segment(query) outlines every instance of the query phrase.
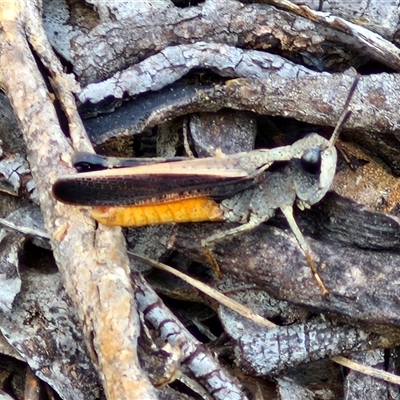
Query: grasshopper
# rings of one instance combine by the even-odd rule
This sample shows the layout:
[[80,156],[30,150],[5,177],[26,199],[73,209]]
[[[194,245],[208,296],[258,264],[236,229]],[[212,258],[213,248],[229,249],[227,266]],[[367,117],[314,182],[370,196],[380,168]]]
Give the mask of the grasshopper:
[[[74,160],[74,165],[80,173],[60,177],[53,185],[53,194],[56,199],[67,204],[93,207],[90,212],[93,218],[106,225],[140,226],[173,222],[226,221],[240,223],[241,225],[202,240],[202,245],[207,251],[212,264],[217,269],[210,248],[215,241],[253,228],[271,218],[277,209],[281,210],[305,255],[314,276],[324,295],[328,292],[318,273],[308,245],[293,216],[293,206],[296,202],[300,209],[308,208],[322,199],[330,188],[335,174],[337,155],[334,145],[343,124],[350,114],[348,107],[358,82],[356,78],[351,88],[342,114],[330,139],[326,139],[314,132],[288,146],[257,150],[235,154],[196,159],[179,158],[175,159],[151,159],[147,160],[107,158],[93,154],[77,153]],[[271,165],[277,163],[277,167],[270,169]]]

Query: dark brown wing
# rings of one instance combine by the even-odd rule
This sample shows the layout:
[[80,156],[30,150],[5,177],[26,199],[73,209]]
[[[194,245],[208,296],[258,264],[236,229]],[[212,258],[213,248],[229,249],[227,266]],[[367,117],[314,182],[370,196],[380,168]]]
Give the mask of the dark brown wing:
[[[243,176],[224,176],[224,174],[186,173],[180,174],[176,171],[172,173],[167,171],[156,173],[136,173],[136,168],[128,168],[132,173],[126,174],[127,168],[66,176],[58,179],[53,186],[53,196],[58,200],[67,204],[90,206],[108,206],[146,204],[158,204],[186,198],[209,197],[215,199],[222,199],[230,197],[237,193],[255,185],[255,178]],[[101,172],[108,172],[102,177]]]

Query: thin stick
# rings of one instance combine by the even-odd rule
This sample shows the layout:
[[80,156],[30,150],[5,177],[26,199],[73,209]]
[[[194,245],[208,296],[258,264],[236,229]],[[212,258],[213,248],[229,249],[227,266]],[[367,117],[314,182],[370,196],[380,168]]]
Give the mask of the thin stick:
[[372,377],[384,380],[384,381],[395,384],[400,385],[400,376],[368,366],[362,364],[346,358],[342,356],[331,357],[333,361],[343,366]]
[[223,305],[231,309],[244,317],[249,319],[256,323],[261,325],[270,329],[276,327],[276,325],[268,320],[257,314],[248,308],[201,282],[175,269],[157,261],[151,259],[128,251],[129,255],[138,260],[170,273],[178,277]]

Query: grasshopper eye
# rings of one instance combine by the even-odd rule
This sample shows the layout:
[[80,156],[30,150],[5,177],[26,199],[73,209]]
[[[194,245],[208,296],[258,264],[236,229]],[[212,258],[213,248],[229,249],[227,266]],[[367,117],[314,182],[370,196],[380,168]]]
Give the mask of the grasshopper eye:
[[305,150],[301,158],[301,164],[303,169],[307,172],[314,175],[318,174],[320,172],[321,164],[321,150],[319,147],[315,146]]

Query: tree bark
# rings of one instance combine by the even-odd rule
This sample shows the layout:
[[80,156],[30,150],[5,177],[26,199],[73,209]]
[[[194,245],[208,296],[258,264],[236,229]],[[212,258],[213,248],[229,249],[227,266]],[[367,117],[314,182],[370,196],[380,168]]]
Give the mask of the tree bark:
[[[31,170],[36,183],[45,226],[50,235],[53,250],[68,294],[75,305],[84,329],[86,343],[103,379],[104,388],[108,398],[131,399],[133,394],[142,398],[156,398],[154,390],[140,370],[136,351],[139,323],[129,276],[129,262],[124,251],[123,237],[119,229],[100,228],[95,232],[93,223],[81,212],[56,203],[51,194],[51,186],[59,173],[71,172],[69,165],[73,151],[64,136],[44,80],[34,60],[29,44],[49,71],[55,93],[68,120],[70,133],[76,149],[91,149],[90,145],[85,136],[68,83],[68,78],[62,71],[62,67],[52,52],[41,24],[40,4],[33,1],[8,3],[0,7],[0,18],[2,30],[1,45],[1,83],[12,104],[26,142]],[[112,257],[109,257],[109,248],[113,248]]]

